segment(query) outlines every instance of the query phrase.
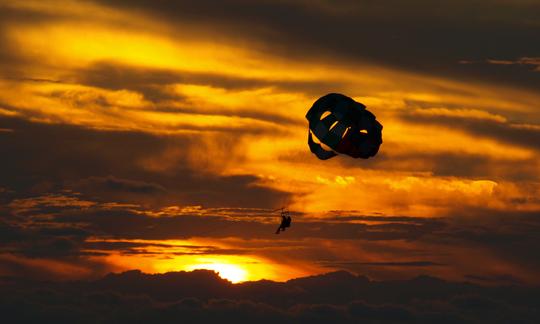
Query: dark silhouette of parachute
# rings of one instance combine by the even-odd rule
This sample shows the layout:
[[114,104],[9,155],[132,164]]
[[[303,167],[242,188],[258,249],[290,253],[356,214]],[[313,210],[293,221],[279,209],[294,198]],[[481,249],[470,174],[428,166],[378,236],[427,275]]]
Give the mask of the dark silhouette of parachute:
[[[375,116],[367,110],[365,106],[344,95],[335,93],[331,93],[322,97],[317,100],[306,114],[309,124],[308,144],[312,153],[322,160],[330,159],[339,153],[348,155],[354,158],[361,158],[366,159],[376,155],[382,142],[382,130],[383,126],[377,121]],[[320,143],[324,144],[332,150],[326,150]],[[314,140],[314,136],[320,142],[319,144]]]

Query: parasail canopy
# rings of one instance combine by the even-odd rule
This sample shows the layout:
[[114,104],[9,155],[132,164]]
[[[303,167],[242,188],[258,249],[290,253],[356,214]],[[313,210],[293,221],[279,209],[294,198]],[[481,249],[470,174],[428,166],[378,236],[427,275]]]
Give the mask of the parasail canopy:
[[[383,126],[377,121],[375,115],[368,111],[364,105],[344,95],[336,93],[330,93],[318,99],[309,110],[306,115],[309,122],[308,142],[311,152],[315,154],[320,160],[327,160],[337,155],[337,153],[345,154],[354,158],[361,158],[366,159],[376,155],[382,142],[382,130]],[[330,150],[324,148],[321,143],[327,146]]]

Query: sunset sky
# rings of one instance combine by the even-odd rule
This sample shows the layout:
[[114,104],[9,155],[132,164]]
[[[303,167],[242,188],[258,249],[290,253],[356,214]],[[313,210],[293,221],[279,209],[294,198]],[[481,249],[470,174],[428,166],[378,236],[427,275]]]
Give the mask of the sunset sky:
[[[30,278],[60,280],[97,278],[108,273],[136,269],[150,273],[210,268],[232,282],[265,279],[279,281],[343,269],[377,280],[410,278],[423,273],[451,280],[469,280],[482,283],[540,283],[540,3],[534,0],[376,1],[328,0],[122,1],[0,1],[0,275],[21,275]],[[330,92],[342,93],[364,104],[384,126],[383,143],[376,157],[366,160],[341,156],[325,161],[318,160],[308,149],[306,113],[316,99]],[[279,235],[273,234],[280,221],[276,208],[289,207],[293,217],[292,227]]]

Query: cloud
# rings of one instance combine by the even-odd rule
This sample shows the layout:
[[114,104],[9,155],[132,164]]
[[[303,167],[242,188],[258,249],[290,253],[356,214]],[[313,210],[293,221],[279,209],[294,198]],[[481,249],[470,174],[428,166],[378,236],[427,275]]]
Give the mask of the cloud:
[[522,284],[522,282],[518,279],[509,274],[504,274],[500,275],[490,276],[474,275],[470,274],[465,276],[466,279],[471,280],[477,282],[493,283],[498,284],[502,283],[515,284]]
[[485,179],[513,181],[533,180],[536,179],[534,171],[537,167],[537,161],[534,155],[529,158],[519,158],[513,155],[494,157],[481,152],[473,153],[464,152],[460,151],[432,152],[418,150],[411,147],[410,150],[396,151],[389,149],[378,154],[376,159],[366,161],[360,168],[354,159],[350,161],[342,159],[339,162],[342,167],[354,169],[358,168],[384,171],[422,173],[428,173],[436,177],[455,177],[471,179]]
[[[231,150],[227,143],[233,142],[235,146],[239,140],[236,135],[228,139],[223,136],[207,142],[198,136],[190,135],[165,137],[135,132],[121,132],[94,130],[64,125],[50,125],[26,122],[18,119],[2,119],[0,123],[16,130],[8,136],[0,136],[1,152],[5,158],[0,162],[1,186],[13,190],[22,196],[36,195],[64,190],[78,190],[94,199],[108,202],[112,198],[125,203],[150,204],[164,206],[184,202],[189,205],[204,205],[210,207],[273,207],[289,194],[258,185],[258,177],[251,175],[229,175],[221,176],[213,174],[214,166],[224,167],[229,159],[232,164],[242,153],[240,146]],[[206,146],[205,154],[191,155],[192,150],[199,151]]]
[[336,87],[337,80],[296,80],[278,79],[272,80],[228,74],[221,74],[217,71],[213,73],[188,71],[180,71],[172,69],[164,69],[135,66],[114,62],[103,61],[92,64],[85,68],[73,71],[66,75],[66,79],[80,84],[112,90],[128,89],[142,93],[150,101],[157,103],[169,100],[182,101],[188,99],[178,94],[173,94],[167,90],[167,86],[178,84],[187,84],[208,86],[230,90],[251,90],[259,88],[272,88],[289,91],[299,91],[316,95]]
[[[139,205],[82,200],[74,193],[62,196],[48,196],[18,199],[11,202],[6,210],[7,219],[0,227],[4,243],[3,252],[30,258],[45,258],[62,260],[77,265],[92,257],[115,255],[118,260],[137,255],[151,257],[148,261],[183,256],[211,256],[254,255],[264,258],[272,265],[288,263],[283,254],[284,247],[294,248],[294,259],[289,261],[329,269],[343,269],[368,274],[376,278],[404,278],[425,269],[430,273],[447,275],[451,278],[469,278],[474,271],[495,279],[510,272],[522,282],[537,282],[534,275],[540,268],[529,247],[538,244],[537,231],[538,223],[535,212],[520,212],[508,213],[490,209],[455,208],[447,217],[431,218],[396,216],[366,216],[342,213],[316,218],[307,214],[293,214],[293,227],[278,238],[274,233],[279,219],[270,211],[255,210],[260,214],[251,215],[250,211],[216,208],[205,209],[201,207],[149,209]],[[504,263],[489,271],[481,265]],[[173,243],[174,240],[195,240],[191,243]],[[210,239],[210,244],[198,244],[199,239]]]
[[539,293],[537,287],[509,286],[486,287],[465,283],[450,282],[430,277],[422,277],[401,281],[372,281],[343,272],[338,272],[277,283],[270,281],[251,282],[233,285],[209,271],[200,270],[191,272],[180,272],[157,275],[149,275],[134,271],[110,275],[98,280],[82,282],[54,283],[29,282],[21,279],[5,278],[0,284],[5,292],[0,298],[0,306],[6,319],[29,322],[37,319],[58,322],[130,322],[135,320],[169,322],[174,322],[181,318],[198,323],[214,322],[218,320],[239,323],[274,323],[278,321],[285,323],[361,323],[427,323],[435,321],[482,323],[487,319],[493,322],[520,319],[533,323],[538,320],[535,310],[539,303],[529,296]]
[[[482,2],[459,1],[435,6],[428,1],[418,0],[405,4],[395,1],[382,5],[364,1],[358,2],[342,1],[329,3],[321,0],[316,5],[302,1],[282,1],[278,3],[258,2],[247,5],[243,1],[230,0],[225,6],[227,10],[215,7],[211,1],[201,1],[196,4],[189,2],[163,2],[158,5],[150,5],[144,1],[132,2],[120,1],[101,1],[106,5],[127,9],[137,8],[147,10],[154,19],[166,21],[180,29],[183,24],[199,25],[199,33],[213,35],[215,31],[203,26],[219,26],[220,34],[243,39],[272,52],[304,59],[309,58],[331,57],[341,61],[365,60],[388,66],[437,75],[446,75],[463,79],[473,77],[484,81],[501,83],[533,89],[538,87],[539,77],[533,73],[517,70],[495,71],[488,66],[459,65],[457,61],[484,59],[488,57],[523,57],[534,56],[539,51],[535,41],[538,28],[533,16],[540,9],[534,2],[497,2],[488,6]],[[309,31],[301,22],[309,21]],[[204,20],[199,19],[204,12]]]
[[[461,130],[465,131],[476,136],[489,138],[509,144],[513,144],[540,150],[540,131],[535,127],[522,127],[518,124],[499,119],[487,118],[470,118],[460,113],[460,110],[447,110],[447,113],[434,114],[432,110],[426,109],[419,110],[402,114],[402,118],[408,122],[412,123],[427,124],[433,124],[449,128]],[[449,113],[454,111],[454,115]]]
[[118,240],[104,239],[102,240],[94,238],[85,242],[83,249],[86,251],[101,251],[101,253],[117,253],[129,255],[145,255],[149,256],[153,255],[157,256],[164,255],[164,251],[169,250],[165,254],[174,256],[185,255],[240,255],[251,252],[247,249],[235,248],[222,248],[217,246],[207,245],[182,244],[162,243],[157,243],[157,241],[145,240]]
[[364,266],[387,267],[421,267],[440,266],[444,266],[444,264],[434,262],[426,261],[419,261],[397,262],[341,262],[330,262],[329,265],[345,265],[350,266],[348,265]]
[[[297,60],[336,62],[344,65],[365,61],[379,65],[437,76],[445,76],[462,80],[477,80],[531,90],[538,89],[539,76],[526,65],[516,64],[505,70],[494,64],[458,64],[464,62],[484,61],[488,58],[511,58],[496,60],[503,62],[533,62],[538,51],[536,37],[539,26],[534,22],[539,9],[537,3],[524,1],[516,2],[499,1],[488,5],[484,2],[456,1],[435,6],[426,0],[409,1],[406,5],[395,0],[383,5],[365,1],[310,2],[293,0],[270,3],[266,1],[252,2],[248,5],[238,0],[226,0],[225,9],[217,8],[212,1],[200,1],[195,4],[189,1],[165,2],[150,5],[147,1],[102,1],[92,4],[78,4],[74,6],[62,6],[62,2],[43,5],[4,5],[6,26],[15,22],[27,24],[51,21],[62,22],[74,17],[105,25],[141,28],[143,32],[154,31],[173,40],[182,37],[226,41],[242,46],[248,46],[261,53],[268,53]],[[3,49],[5,61],[13,63],[18,56],[17,46],[6,46],[12,42],[6,41]],[[139,87],[149,98],[158,99],[165,96],[159,88]],[[6,64],[12,73],[26,71],[22,62],[15,67]],[[309,32],[301,22],[309,21]]]
[[0,231],[3,235],[3,246],[0,250],[1,254],[19,255],[31,258],[42,258],[59,259],[72,257],[76,260],[86,254],[82,250],[82,246],[85,240],[90,236],[90,232],[77,224],[61,224],[56,222],[46,221],[39,224],[39,218],[43,218],[42,214],[33,219],[31,217],[21,218],[16,218],[6,217],[6,221],[0,222]]
[[515,66],[523,66],[530,67],[532,71],[540,72],[540,58],[536,57],[523,57],[514,60],[494,59],[488,59],[484,61],[473,61],[463,60],[458,63],[462,64],[490,64],[494,65]]
[[[480,282],[507,283],[507,275],[511,273],[516,283],[537,283],[536,274],[540,267],[530,247],[538,244],[537,230],[538,224],[534,211],[508,214],[487,209],[473,211],[466,207],[461,214],[454,214],[436,219],[399,216],[366,216],[342,213],[325,218],[315,218],[304,214],[294,215],[292,228],[278,237],[274,233],[278,220],[271,213],[256,217],[233,210],[230,214],[221,209],[188,208],[184,209],[167,207],[160,210],[149,210],[137,205],[102,202],[83,203],[75,197],[46,197],[18,199],[7,208],[6,220],[0,224],[2,246],[0,272],[10,274],[19,269],[30,277],[57,278],[64,275],[57,264],[48,266],[46,262],[59,262],[64,267],[84,268],[85,272],[78,270],[70,276],[83,278],[136,264],[146,269],[161,269],[144,263],[157,264],[183,264],[182,258],[200,257],[223,258],[245,256],[256,256],[246,262],[264,263],[266,268],[278,269],[282,266],[294,264],[297,270],[305,266],[321,269],[343,269],[368,275],[379,280],[408,278],[419,273],[437,274],[449,278]],[[47,272],[39,273],[26,268],[35,266],[48,268]],[[289,250],[294,250],[294,254],[285,254]]]
[[125,192],[139,194],[157,194],[165,192],[167,190],[158,184],[126,179],[121,179],[111,176],[107,177],[91,177],[80,181],[77,185],[78,189],[85,188],[92,191],[101,191],[99,190],[112,191]]

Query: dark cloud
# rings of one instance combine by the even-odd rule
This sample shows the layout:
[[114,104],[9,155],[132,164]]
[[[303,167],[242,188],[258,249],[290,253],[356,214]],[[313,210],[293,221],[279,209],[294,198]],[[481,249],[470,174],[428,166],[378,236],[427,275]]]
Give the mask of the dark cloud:
[[476,275],[471,274],[467,275],[464,275],[465,279],[470,280],[474,282],[489,283],[493,283],[498,284],[502,283],[513,284],[523,284],[523,282],[517,278],[509,274],[504,274],[491,276],[487,275]]
[[[536,159],[532,157],[528,159],[518,160],[514,160],[507,156],[494,157],[478,153],[478,154],[462,152],[429,152],[412,150],[409,152],[394,152],[389,148],[387,151],[379,153],[376,158],[365,162],[361,167],[378,170],[388,170],[410,172],[429,172],[434,176],[446,177],[448,176],[461,177],[471,179],[489,179],[496,180],[500,179],[520,181],[535,179]],[[354,161],[343,159],[338,162],[344,166],[358,168]],[[493,136],[504,136],[501,134],[497,134]],[[451,127],[447,123],[444,127]],[[486,133],[482,136],[488,136]]]
[[514,2],[456,1],[445,3],[438,3],[422,0],[404,2],[394,1],[379,3],[368,1],[319,1],[315,3],[305,1],[255,2],[248,3],[238,0],[230,0],[217,7],[213,1],[161,1],[157,3],[145,1],[104,1],[102,3],[118,7],[143,10],[152,14],[158,19],[174,24],[178,22],[194,24],[211,36],[218,29],[236,39],[247,39],[263,49],[304,60],[324,56],[343,61],[367,60],[385,65],[437,75],[445,75],[466,79],[474,78],[501,84],[537,89],[540,81],[539,74],[516,66],[512,68],[488,65],[459,64],[464,60],[484,60],[488,59],[515,60],[521,57],[538,57],[540,52],[539,26],[535,21],[540,9],[537,3],[525,1]]
[[[147,215],[144,210],[129,206],[125,207],[111,208],[104,204],[82,209],[78,208],[65,207],[61,209],[57,208],[51,211],[48,206],[30,212],[34,214],[50,213],[49,222],[61,224],[85,224],[85,229],[89,231],[110,237],[133,239],[137,238],[161,240],[166,239],[183,239],[197,236],[210,237],[275,238],[274,232],[278,221],[269,223],[261,223],[250,217],[241,218],[209,215],[203,216],[186,213],[178,215],[164,213],[158,217]],[[415,223],[405,222],[384,222],[370,225],[362,223],[331,222],[304,219],[300,218],[296,218],[293,224],[294,230],[287,234],[289,239],[316,238],[341,239],[358,239],[371,241],[414,240],[447,227],[444,221],[427,219]]]
[[181,320],[188,323],[212,323],[218,321],[241,323],[274,323],[278,321],[282,323],[452,323],[504,323],[511,322],[534,323],[538,321],[538,297],[540,293],[537,287],[503,286],[486,287],[465,283],[450,282],[430,277],[421,277],[400,281],[370,281],[364,277],[341,272],[297,279],[282,283],[268,281],[250,282],[233,285],[209,271],[200,270],[192,272],[181,272],[158,275],[148,275],[135,271],[109,275],[99,280],[88,282],[55,283],[30,281],[4,277],[0,283],[4,292],[0,298],[0,308],[5,320],[22,323],[39,321],[58,322],[90,322],[150,322],[172,323]]
[[76,186],[80,189],[86,189],[92,191],[112,191],[133,193],[140,194],[158,194],[167,191],[164,187],[158,184],[126,179],[121,179],[111,176],[107,177],[91,177],[80,181]]
[[341,262],[322,263],[328,266],[329,265],[335,266],[336,265],[347,265],[364,266],[385,267],[421,267],[440,266],[444,266],[444,264],[428,261],[419,261],[397,262],[356,262],[354,261],[350,262],[345,261]]
[[[106,252],[118,252],[122,254],[159,255],[167,254],[168,255],[239,255],[247,253],[249,249],[231,249],[221,248],[214,246],[186,245],[175,245],[162,243],[148,242],[122,241],[100,241],[92,240],[94,241],[85,242],[83,249],[86,250],[96,250]],[[177,249],[173,252],[164,252],[163,249]],[[154,248],[162,249],[159,251],[149,251]],[[176,251],[180,249],[186,250],[181,252]]]
[[429,124],[439,125],[451,129],[458,130],[462,130],[474,135],[481,137],[493,139],[497,141],[540,150],[540,128],[536,125],[526,125],[509,122],[503,122],[486,119],[473,118],[444,115],[428,115],[413,111],[412,113],[403,113],[402,118],[407,121],[424,125]]
[[391,216],[379,215],[375,216],[355,215],[350,215],[348,214],[360,213],[357,211],[330,211],[329,214],[339,214],[335,216],[329,216],[324,218],[325,221],[329,221],[346,222],[355,221],[382,222],[386,223],[391,222],[402,223],[400,222],[411,223],[424,223],[432,221],[437,222],[437,218],[431,218],[427,219],[424,217],[398,216]]
[[[469,206],[462,211],[455,209],[450,217],[430,218],[395,216],[332,215],[326,219],[314,219],[304,215],[294,215],[291,230],[286,232],[277,245],[271,244],[276,238],[274,232],[278,222],[267,215],[259,217],[216,209],[205,210],[198,208],[182,211],[176,208],[160,210],[146,209],[137,205],[81,200],[77,194],[61,195],[20,199],[12,201],[6,208],[7,221],[1,222],[0,231],[4,243],[2,251],[32,258],[41,257],[66,259],[83,258],[90,253],[108,254],[114,251],[126,254],[153,255],[157,248],[164,255],[210,254],[223,255],[252,253],[258,251],[271,258],[282,258],[281,246],[294,247],[297,259],[312,262],[316,260],[329,260],[319,263],[324,266],[390,277],[398,275],[399,269],[412,268],[432,269],[437,272],[435,268],[454,268],[459,271],[471,261],[459,251],[463,249],[476,253],[480,251],[487,257],[503,261],[525,271],[514,274],[517,278],[526,282],[532,279],[525,274],[540,271],[540,263],[530,246],[537,246],[539,226],[537,213],[531,212],[504,213],[496,210],[472,210]],[[144,242],[134,243],[124,242],[88,241],[88,237],[124,240],[150,240],[187,239],[195,237],[204,237],[216,239],[232,237],[248,241],[226,249],[209,246],[186,247],[180,251],[170,246]],[[384,254],[386,259],[339,258],[321,242],[333,242],[336,246],[363,247],[372,252]],[[487,270],[483,275],[495,277],[506,274]],[[248,243],[252,239],[267,240],[261,245]],[[398,247],[404,243],[415,246],[414,250]],[[376,274],[373,269],[386,269]],[[394,243],[398,244],[393,248],[387,245]],[[215,215],[211,214],[213,210],[220,211]]]
[[[375,157],[365,160],[360,164],[355,159],[339,158],[324,162],[329,165],[338,168],[388,171],[395,172],[403,172],[417,174],[430,174],[437,177],[457,177],[471,179],[483,179],[515,181],[532,181],[538,179],[537,171],[537,160],[534,155],[529,158],[516,159],[512,156],[496,156],[480,153],[474,153],[458,151],[434,151],[422,150],[422,147],[405,150],[399,146],[394,146],[390,143],[384,143],[384,150],[380,151]],[[281,160],[300,162],[305,161],[306,157],[304,152],[294,152],[280,157]],[[505,144],[525,146],[530,144],[532,146],[537,146],[523,134],[523,140],[525,144],[521,143],[519,138],[507,138],[503,140]],[[472,134],[476,136],[489,139],[493,135],[497,141],[505,134],[498,134],[493,130],[482,134]],[[406,121],[424,125],[424,121],[407,115],[403,117]],[[433,124],[451,128],[447,123],[432,121],[425,121],[428,124]],[[535,129],[523,132],[537,136]],[[458,124],[453,124],[457,127],[464,127],[467,132],[469,128]]]
[[[0,225],[2,252],[26,258],[47,258],[79,264],[89,255],[106,255],[116,251],[123,254],[156,255],[157,249],[164,255],[185,255],[210,254],[215,255],[248,254],[258,251],[270,259],[283,257],[283,246],[294,248],[296,259],[311,262],[326,260],[321,265],[336,269],[345,269],[384,278],[402,276],[398,272],[411,273],[408,269],[423,269],[437,274],[437,268],[449,268],[463,275],[471,275],[468,258],[459,251],[465,249],[474,253],[481,253],[491,260],[501,260],[519,270],[513,275],[524,282],[535,281],[526,274],[540,271],[540,263],[531,247],[539,244],[537,235],[539,228],[537,213],[531,212],[505,213],[489,209],[455,208],[448,217],[432,218],[397,216],[365,216],[353,211],[349,214],[343,211],[330,213],[327,218],[316,219],[304,214],[294,214],[291,230],[280,236],[279,244],[271,244],[276,238],[274,233],[278,220],[272,212],[258,208],[211,208],[207,210],[201,207],[187,208],[171,207],[164,209],[143,207],[139,204],[123,204],[105,199],[115,192],[119,195],[130,194],[131,186],[118,189],[106,191],[100,188],[80,193],[66,191],[61,194],[28,197],[29,193],[24,191],[24,197],[12,199],[4,208],[5,219]],[[170,246],[151,243],[107,242],[103,239],[130,240],[148,240],[187,239],[194,237],[220,239],[232,237],[248,241],[228,248],[194,246],[179,250]],[[349,259],[338,256],[324,242],[355,249],[362,247],[371,253],[380,253],[386,257],[378,259],[353,257]],[[497,279],[507,273],[487,270],[482,275]],[[148,186],[148,182],[128,182],[137,189]],[[249,240],[267,240],[259,245],[250,243]],[[159,190],[145,195],[166,195]],[[414,246],[414,250],[399,246],[403,244]],[[48,192],[52,186],[45,186]]]
[[75,224],[63,224],[52,222],[34,222],[29,219],[22,219],[17,222],[10,218],[11,224],[0,220],[0,229],[2,246],[0,249],[1,253],[8,253],[33,258],[65,258],[72,257],[77,258],[86,254],[82,250],[83,242],[89,237],[90,232],[81,228]]
[[[515,269],[526,269],[532,273],[537,273],[540,269],[540,258],[530,251],[530,247],[538,243],[538,232],[540,228],[538,221],[538,212],[499,211],[486,208],[471,208],[467,207],[460,211],[456,210],[452,212],[451,222],[446,223],[445,227],[427,235],[423,236],[423,242],[427,244],[434,243],[441,246],[449,246],[460,247],[471,251],[477,251],[484,255],[492,257],[514,265]],[[499,282],[507,282],[507,272],[491,274],[484,273],[485,278],[489,278],[493,281],[497,278],[503,279]],[[467,257],[467,255],[454,255],[455,258],[462,256]],[[512,272],[514,276],[518,272]]]
[[[408,278],[419,273],[443,273],[447,270],[455,267],[455,264],[447,264],[425,260],[401,261],[392,261],[407,259],[413,257],[417,254],[422,254],[417,251],[409,251],[402,253],[396,251],[394,257],[389,258],[389,261],[377,262],[370,262],[334,260],[323,260],[316,263],[328,269],[340,269],[354,273],[363,274],[371,278],[382,279],[386,278],[399,279]],[[435,259],[440,259],[445,260],[440,250],[436,251],[429,251],[425,250],[424,253]],[[388,253],[383,248],[375,246],[371,246],[372,251],[376,251],[382,254]],[[492,281],[495,283],[500,283],[500,281]],[[477,281],[469,278],[469,280],[477,282]]]
[[216,72],[212,73],[149,68],[128,65],[115,62],[97,62],[83,69],[77,70],[66,75],[66,79],[81,84],[113,90],[127,89],[142,93],[146,99],[158,103],[169,100],[174,100],[181,103],[185,98],[179,95],[173,95],[167,92],[164,86],[175,84],[192,84],[209,86],[231,90],[245,90],[269,87],[291,91],[300,91],[316,95],[340,85],[338,80],[299,81],[279,80],[270,80],[228,75]]
[[[224,164],[233,163],[236,154],[242,154],[238,134],[216,137],[211,148],[196,135],[158,136],[143,133],[93,130],[74,126],[42,124],[4,118],[0,121],[0,127],[15,130],[0,135],[0,154],[4,157],[0,163],[0,186],[14,191],[20,196],[32,196],[69,189],[79,190],[93,200],[109,201],[113,198],[120,202],[133,202],[138,204],[167,205],[185,204],[212,207],[275,207],[288,194],[257,185],[258,177],[250,175],[217,176],[205,171],[206,164],[218,159]],[[196,168],[188,157],[192,150],[199,150],[201,159]],[[144,162],[150,160],[159,165],[165,164],[164,170],[152,170],[144,167]],[[166,157],[160,158],[170,150],[176,153],[173,161],[167,161]]]

